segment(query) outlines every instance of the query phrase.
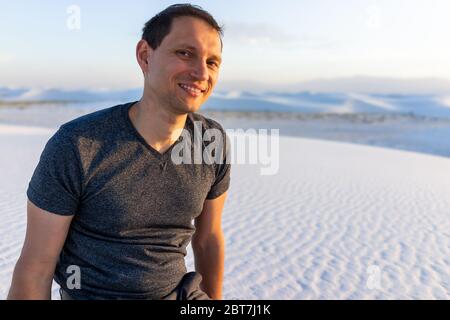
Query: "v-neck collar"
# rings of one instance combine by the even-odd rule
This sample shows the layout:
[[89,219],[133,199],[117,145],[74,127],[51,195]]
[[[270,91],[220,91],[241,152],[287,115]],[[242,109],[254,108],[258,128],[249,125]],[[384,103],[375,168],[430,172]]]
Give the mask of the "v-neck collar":
[[[123,118],[125,119],[126,125],[130,130],[132,134],[136,136],[141,143],[149,150],[154,157],[161,161],[165,161],[170,155],[172,150],[176,144],[182,140],[182,136],[179,137],[178,140],[173,143],[165,152],[161,153],[151,146],[138,131],[134,126],[129,116],[129,111],[132,106],[139,101],[136,101],[131,103],[125,104],[123,108]],[[189,125],[188,125],[191,121],[190,117],[191,113],[188,113],[184,126],[184,130],[189,130]]]

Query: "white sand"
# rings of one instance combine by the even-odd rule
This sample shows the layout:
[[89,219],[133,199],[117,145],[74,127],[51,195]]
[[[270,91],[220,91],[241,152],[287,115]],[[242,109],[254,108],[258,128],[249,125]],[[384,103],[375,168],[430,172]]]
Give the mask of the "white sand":
[[[274,176],[260,176],[259,166],[233,165],[232,184],[224,211],[223,224],[227,243],[224,290],[224,299],[419,299],[450,299],[450,159],[401,151],[317,140],[280,137],[280,172]],[[26,188],[44,145],[54,130],[26,127],[0,125],[0,275],[0,298],[4,298],[8,290],[14,265],[18,257],[23,241],[26,223]],[[187,259],[188,269],[193,269],[192,252]],[[53,294],[57,298],[55,287]]]

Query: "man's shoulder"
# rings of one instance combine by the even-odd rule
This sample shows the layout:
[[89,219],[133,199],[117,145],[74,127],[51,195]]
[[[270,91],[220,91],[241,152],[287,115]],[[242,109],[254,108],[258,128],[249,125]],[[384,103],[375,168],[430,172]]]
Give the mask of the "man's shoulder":
[[112,145],[106,142],[116,140],[119,134],[120,136],[123,131],[120,120],[124,109],[129,103],[110,107],[83,115],[61,125],[52,137],[50,143],[52,145],[59,148],[74,148],[78,153],[92,152],[92,150],[97,150],[100,145]]
[[83,134],[107,131],[117,125],[117,119],[121,116],[121,111],[126,104],[122,104],[106,108],[93,112],[86,114],[69,121],[65,123],[60,126],[60,130],[72,134],[72,135]]

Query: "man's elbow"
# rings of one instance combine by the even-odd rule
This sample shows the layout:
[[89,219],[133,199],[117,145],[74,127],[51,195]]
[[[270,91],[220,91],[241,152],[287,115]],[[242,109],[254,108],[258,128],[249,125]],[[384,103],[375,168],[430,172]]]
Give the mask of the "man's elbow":
[[49,299],[54,272],[54,268],[53,264],[35,263],[21,257],[20,257],[17,262],[14,269],[11,285],[7,299],[9,300],[26,299]]
[[192,247],[194,251],[203,252],[211,249],[214,250],[214,249],[224,247],[225,243],[224,234],[222,230],[206,235],[194,234],[192,241]]

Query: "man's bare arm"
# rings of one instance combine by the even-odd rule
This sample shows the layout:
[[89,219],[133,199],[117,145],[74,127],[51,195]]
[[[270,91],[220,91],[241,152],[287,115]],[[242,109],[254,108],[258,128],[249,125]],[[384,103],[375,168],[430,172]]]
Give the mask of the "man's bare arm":
[[214,200],[206,200],[201,214],[195,220],[196,231],[192,240],[192,246],[194,254],[195,264],[196,271],[202,275],[203,279],[201,285],[201,289],[213,299],[218,300],[222,299],[222,294],[224,266],[225,243],[221,223],[222,212],[227,194],[226,192]]
[[51,213],[35,206],[32,202],[27,201],[27,228],[25,240],[20,257],[16,263],[11,286],[8,296],[8,300],[29,299],[51,299],[51,289],[52,281],[57,261],[65,241],[73,216],[63,216]]

